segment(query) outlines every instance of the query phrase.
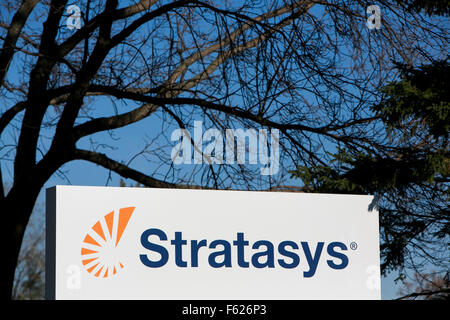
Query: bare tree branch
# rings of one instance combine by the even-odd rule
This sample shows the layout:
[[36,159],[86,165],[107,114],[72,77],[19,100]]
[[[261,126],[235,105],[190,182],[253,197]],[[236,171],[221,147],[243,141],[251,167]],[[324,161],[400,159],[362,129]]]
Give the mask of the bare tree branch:
[[14,50],[16,43],[25,24],[30,14],[36,5],[40,1],[36,0],[24,0],[19,8],[13,17],[8,29],[8,32],[4,41],[3,46],[0,52],[0,85],[2,84],[9,68],[10,63],[12,58],[14,54]]
[[439,294],[448,293],[450,293],[450,288],[444,288],[442,289],[433,291],[431,290],[425,290],[421,292],[415,292],[398,298],[395,300],[401,300],[423,296],[431,296]]
[[195,188],[195,186],[186,186],[169,183],[150,177],[127,166],[109,158],[105,155],[100,153],[95,152],[86,150],[76,149],[74,152],[74,159],[85,160],[99,165],[105,168],[113,171],[125,178],[132,179],[148,187],[161,188],[181,188],[185,187],[190,188]]

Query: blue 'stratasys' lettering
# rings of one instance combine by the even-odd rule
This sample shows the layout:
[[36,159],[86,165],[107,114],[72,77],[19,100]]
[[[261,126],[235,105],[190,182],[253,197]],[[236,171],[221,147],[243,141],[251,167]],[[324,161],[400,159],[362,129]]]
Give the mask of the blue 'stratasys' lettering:
[[182,246],[187,244],[187,241],[182,239],[182,233],[180,232],[175,232],[175,239],[171,241],[171,244],[175,246],[175,257],[176,265],[179,267],[187,267],[187,262],[183,261],[182,256]]
[[149,241],[149,237],[153,235],[158,236],[160,240],[167,241],[167,236],[162,230],[151,228],[153,229],[148,229],[142,233],[141,238],[141,243],[143,247],[151,251],[158,252],[161,256],[160,260],[156,261],[151,261],[146,254],[140,254],[140,259],[143,264],[148,267],[152,268],[156,268],[164,266],[167,263],[169,256],[168,252],[163,246],[155,244]]
[[316,248],[314,255],[314,257],[312,257],[308,242],[301,242],[301,245],[305,254],[309,267],[309,271],[305,271],[304,273],[304,277],[310,277],[314,276],[315,273],[317,268],[320,257],[324,244],[324,242],[318,242]]
[[[231,241],[221,239],[215,240],[208,243],[207,239],[189,241],[183,238],[182,232],[176,231],[170,243],[173,247],[175,265],[181,268],[192,267],[196,268],[201,264],[207,263],[213,268],[232,268],[233,254],[236,256],[237,266],[241,268],[275,268],[277,265],[286,269],[294,269],[303,263],[306,267],[302,277],[309,278],[315,275],[322,256],[325,251],[329,258],[325,261],[329,268],[338,270],[346,268],[349,263],[349,257],[343,252],[347,251],[347,247],[344,243],[335,241],[327,244],[323,242],[312,243],[304,241],[298,243],[287,240],[275,245],[270,240],[258,240],[252,244],[246,239],[244,232],[237,232],[235,240]],[[159,254],[159,259],[151,259],[148,254],[140,254],[140,261],[149,268],[160,268],[168,263],[170,257],[168,248],[163,245],[168,239],[167,234],[160,229],[152,228],[144,231],[141,236],[141,245],[149,251]],[[208,254],[207,262],[198,260],[200,250]],[[245,258],[246,252],[252,253],[248,262]],[[182,254],[190,251],[190,259]],[[190,247],[187,251],[183,248]]]
[[286,261],[282,259],[278,259],[278,263],[284,268],[288,268],[288,269],[297,267],[299,265],[300,261],[299,257],[295,252],[289,251],[286,250],[286,246],[289,246],[294,249],[299,249],[298,245],[295,242],[291,241],[283,241],[279,244],[278,248],[278,252],[282,255],[286,257],[288,257],[292,259],[292,263],[286,263]]
[[249,263],[245,261],[244,256],[244,252],[245,248],[244,247],[249,245],[249,242],[244,240],[244,234],[242,233],[237,233],[237,240],[233,241],[233,245],[237,246],[237,249],[238,265],[243,268],[247,268],[249,267]]
[[339,264],[334,263],[333,260],[327,260],[327,263],[331,268],[336,269],[344,269],[348,264],[348,257],[345,255],[334,250],[335,247],[339,247],[341,250],[346,251],[347,249],[346,245],[344,243],[338,242],[333,242],[328,245],[327,250],[328,254],[332,257],[337,258],[341,260],[341,263]]
[[[223,246],[223,250],[219,251],[213,252],[209,255],[208,261],[210,265],[211,266],[215,268],[226,267],[231,267],[231,246],[229,242],[225,240],[213,240],[209,246],[209,248],[215,248],[219,245]],[[218,262],[217,263],[216,258],[220,256],[223,256],[223,260],[222,262]]]

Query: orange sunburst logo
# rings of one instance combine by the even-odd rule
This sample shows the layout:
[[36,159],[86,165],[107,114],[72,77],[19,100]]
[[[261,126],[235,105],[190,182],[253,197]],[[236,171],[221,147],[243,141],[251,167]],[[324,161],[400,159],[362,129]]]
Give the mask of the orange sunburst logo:
[[115,274],[120,270],[124,268],[124,266],[115,253],[117,253],[116,249],[135,208],[135,207],[120,208],[118,215],[112,211],[96,222],[86,235],[83,241],[81,252],[82,263],[88,272],[96,277],[106,278]]

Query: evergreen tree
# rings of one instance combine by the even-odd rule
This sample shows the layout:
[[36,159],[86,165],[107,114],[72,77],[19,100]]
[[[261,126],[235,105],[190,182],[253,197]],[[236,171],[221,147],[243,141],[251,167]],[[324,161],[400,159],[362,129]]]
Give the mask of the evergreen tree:
[[340,149],[333,155],[334,159],[329,166],[299,167],[292,172],[293,176],[302,179],[305,191],[368,194],[374,194],[377,201],[380,217],[382,243],[381,252],[383,261],[381,270],[385,273],[393,269],[408,267],[418,268],[432,262],[444,271],[448,269],[449,253],[450,216],[448,207],[449,195],[449,174],[450,168],[448,138],[450,119],[450,99],[448,90],[450,70],[449,59],[414,68],[400,64],[396,65],[401,74],[401,79],[382,88],[383,100],[372,108],[384,125],[381,129],[389,132],[390,145],[377,153],[346,148]]

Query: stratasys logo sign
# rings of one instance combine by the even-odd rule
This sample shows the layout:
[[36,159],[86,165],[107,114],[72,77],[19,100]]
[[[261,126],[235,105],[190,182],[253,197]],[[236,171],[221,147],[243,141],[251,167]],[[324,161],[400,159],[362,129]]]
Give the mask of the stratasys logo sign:
[[82,245],[81,251],[82,263],[88,273],[90,273],[96,277],[106,278],[114,275],[120,270],[124,268],[124,266],[117,256],[117,247],[135,208],[136,207],[129,207],[125,208],[121,208],[117,214],[113,211],[107,214],[95,223],[85,236]]
[[[142,264],[149,268],[162,268],[173,260],[175,266],[182,268],[196,268],[203,265],[215,268],[274,268],[279,267],[287,269],[301,268],[303,277],[308,278],[315,276],[319,261],[325,259],[329,268],[337,270],[346,268],[349,264],[348,249],[356,250],[356,242],[352,242],[349,247],[343,242],[335,241],[327,243],[320,241],[314,243],[306,241],[297,242],[289,240],[285,240],[277,243],[267,240],[259,240],[251,243],[247,240],[244,232],[237,232],[233,240],[229,241],[222,239],[211,240],[203,239],[199,240],[185,239],[181,231],[175,231],[171,240],[163,230],[156,228],[149,228],[142,232],[140,239],[140,244],[148,253],[138,255]],[[100,278],[109,278],[125,267],[117,255],[116,249],[130,219],[135,207],[121,208],[116,216],[114,210],[96,222],[86,235],[81,249],[82,263],[88,273]],[[199,255],[205,256],[205,251],[207,256],[206,261],[199,261]]]
[[46,296],[50,299],[220,299],[380,299],[379,217],[376,208],[371,212],[372,196],[269,192],[200,190],[144,188],[57,186],[47,190],[46,237]]

